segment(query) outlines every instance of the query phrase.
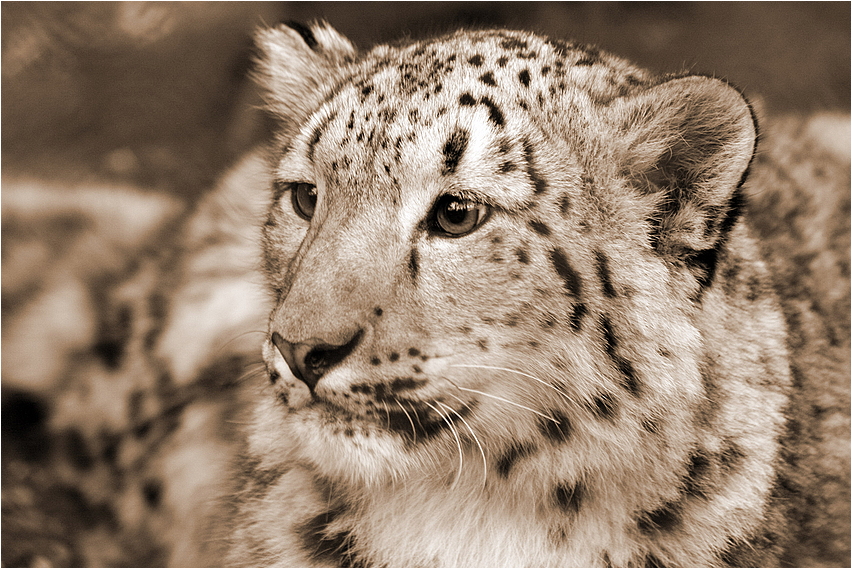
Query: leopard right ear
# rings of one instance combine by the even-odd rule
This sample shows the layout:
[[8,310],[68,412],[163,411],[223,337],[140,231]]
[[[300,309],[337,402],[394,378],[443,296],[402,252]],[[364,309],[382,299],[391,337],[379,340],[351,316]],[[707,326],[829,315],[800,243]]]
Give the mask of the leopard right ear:
[[256,36],[256,42],[260,52],[254,77],[265,91],[265,100],[267,108],[286,125],[297,124],[309,114],[319,102],[323,85],[335,76],[337,69],[355,58],[356,50],[352,43],[325,22],[315,22],[308,26],[295,22],[287,22],[276,27],[259,31]]

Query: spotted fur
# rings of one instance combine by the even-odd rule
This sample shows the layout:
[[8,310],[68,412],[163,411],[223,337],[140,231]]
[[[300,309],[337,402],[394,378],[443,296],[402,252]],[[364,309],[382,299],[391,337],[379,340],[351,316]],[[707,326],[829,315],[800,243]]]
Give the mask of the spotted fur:
[[[381,46],[362,54],[329,26],[290,24],[261,32],[257,74],[280,129],[272,146],[247,156],[194,209],[126,188],[56,188],[3,175],[3,565],[576,566],[848,565],[848,321],[835,315],[848,313],[848,115],[768,120],[764,145],[756,154],[753,111],[738,92],[718,79],[691,75],[655,76],[594,48],[509,30],[460,32],[429,41]],[[299,212],[294,193],[316,185],[317,207]]]

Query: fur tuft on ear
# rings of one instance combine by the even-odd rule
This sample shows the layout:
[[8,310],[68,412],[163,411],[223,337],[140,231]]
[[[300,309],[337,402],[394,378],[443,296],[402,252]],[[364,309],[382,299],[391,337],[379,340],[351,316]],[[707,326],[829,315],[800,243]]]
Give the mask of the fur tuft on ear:
[[[612,106],[617,126],[625,141],[622,162],[627,175],[636,188],[657,198],[658,208],[651,220],[653,229],[651,239],[659,253],[688,261],[715,258],[709,251],[719,249],[724,243],[728,233],[738,218],[743,202],[741,186],[755,151],[757,134],[755,119],[751,108],[740,92],[721,80],[702,76],[687,76],[669,80],[631,96],[616,101]],[[712,277],[712,267],[706,267],[705,275],[699,281]]]
[[326,83],[328,78],[336,74],[338,68],[354,60],[356,51],[351,42],[324,22],[315,22],[308,26],[291,21],[273,28],[260,30],[255,37],[260,51],[254,78],[265,91],[266,106],[284,125],[285,134],[308,115],[321,100],[320,86]]

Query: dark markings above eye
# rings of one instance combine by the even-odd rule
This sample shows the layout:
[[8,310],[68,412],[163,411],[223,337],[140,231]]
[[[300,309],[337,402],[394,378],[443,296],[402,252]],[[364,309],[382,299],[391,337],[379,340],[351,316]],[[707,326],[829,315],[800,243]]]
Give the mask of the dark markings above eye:
[[502,112],[499,108],[490,98],[486,97],[482,97],[480,100],[481,103],[486,106],[489,110],[489,118],[496,126],[501,127],[504,125],[504,117]]
[[469,140],[469,132],[464,129],[458,128],[450,135],[445,144],[442,152],[444,157],[442,172],[443,175],[451,174],[455,172],[467,148]]

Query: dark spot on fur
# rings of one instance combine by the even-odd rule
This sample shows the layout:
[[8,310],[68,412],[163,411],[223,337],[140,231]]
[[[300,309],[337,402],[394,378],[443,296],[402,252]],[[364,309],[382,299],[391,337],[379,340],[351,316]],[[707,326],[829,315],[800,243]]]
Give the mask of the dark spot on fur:
[[658,434],[660,429],[659,421],[655,418],[647,418],[642,421],[642,428],[649,433],[654,434]]
[[504,478],[508,478],[509,474],[516,463],[525,457],[530,455],[536,450],[534,446],[528,443],[520,443],[512,446],[500,457],[495,466],[499,475]]
[[572,426],[570,421],[566,415],[560,411],[556,410],[552,410],[544,413],[557,421],[557,422],[540,416],[538,423],[539,430],[554,443],[563,443],[570,439],[572,432]]
[[366,86],[362,88],[362,95],[367,96],[373,91],[373,86],[371,85],[366,85]]
[[419,273],[419,255],[417,249],[413,248],[411,251],[408,262],[408,270],[412,280],[416,281]]
[[499,172],[503,174],[509,173],[517,169],[517,167],[512,161],[506,161],[501,164],[499,168]]
[[601,281],[604,295],[610,298],[615,298],[617,294],[612,284],[608,257],[600,250],[594,250],[598,274]]
[[468,63],[474,66],[478,67],[482,65],[484,61],[483,57],[479,54],[476,54],[468,59]]
[[578,513],[585,497],[585,489],[582,483],[578,483],[574,485],[567,483],[560,483],[554,490],[554,498],[556,505],[566,513],[573,514]]
[[571,327],[575,332],[581,331],[583,318],[587,312],[587,306],[583,303],[577,303],[573,308],[573,310],[569,319],[569,323]]
[[377,366],[381,364],[381,361],[379,357],[373,356],[370,361],[372,365]]
[[275,370],[273,370],[269,373],[269,378],[270,382],[274,385],[280,378],[280,374]]
[[529,264],[530,260],[529,256],[527,252],[524,248],[520,247],[516,251],[516,255],[520,263],[525,264]]
[[487,107],[489,111],[489,118],[497,127],[502,127],[505,123],[503,114],[499,107],[495,104],[493,100],[488,97],[483,97],[480,99],[480,103]]
[[483,338],[484,339],[478,339],[477,342],[477,346],[483,351],[487,351],[488,349],[488,345],[487,340]]
[[374,313],[376,317],[381,317],[383,314],[383,309],[379,307],[377,307],[374,309]]
[[342,567],[352,567],[354,554],[352,548],[351,535],[345,532],[329,534],[328,527],[338,517],[343,513],[344,509],[338,508],[318,515],[297,527],[296,532],[302,542],[302,546],[312,561],[325,566]]
[[550,236],[551,232],[550,228],[544,223],[540,221],[536,220],[530,220],[528,223],[530,227],[535,231],[541,235],[546,236]]
[[396,362],[400,357],[399,353],[395,352],[392,352],[389,356],[389,360],[392,362]]
[[469,139],[469,132],[463,129],[457,129],[449,138],[445,144],[443,149],[444,163],[442,173],[444,175],[450,174],[455,172],[460,162],[467,147]]
[[701,451],[697,451],[690,456],[686,478],[683,480],[684,490],[691,495],[701,497],[706,497],[708,490],[711,490],[714,484],[713,475],[713,462],[706,452]]
[[510,50],[524,50],[528,49],[528,44],[526,41],[515,38],[507,38],[501,42],[501,46],[505,49]]
[[526,87],[528,87],[531,79],[529,71],[525,69],[519,72],[518,77],[521,83]]
[[281,403],[286,406],[289,404],[289,397],[287,392],[278,392],[276,395],[276,399]]
[[571,266],[563,250],[558,247],[550,251],[550,259],[557,273],[563,280],[565,288],[571,295],[580,298],[582,290],[582,282],[580,276]]
[[591,406],[591,410],[600,418],[613,419],[617,410],[617,405],[612,395],[608,393],[602,393],[594,399]]
[[408,349],[408,355],[412,357],[416,357],[420,355],[420,351],[417,349],[412,347]]
[[497,65],[502,68],[507,64],[508,60],[508,58],[504,56],[501,56],[501,57],[497,59]]
[[610,321],[607,317],[602,315],[600,321],[606,352],[616,367],[619,371],[622,378],[622,386],[629,391],[635,396],[639,396],[641,392],[641,385],[631,362],[617,353],[617,340]]
[[571,203],[570,198],[568,194],[563,194],[559,199],[559,204],[560,212],[565,216],[570,210]]
[[162,494],[162,485],[159,481],[153,480],[148,480],[143,484],[142,491],[144,499],[148,506],[155,509],[161,504]]
[[126,349],[126,345],[131,336],[133,315],[131,306],[123,303],[117,310],[108,312],[101,321],[96,343],[93,348],[94,353],[101,358],[105,365],[110,369],[117,369],[120,365]]
[[544,66],[541,68],[541,72],[542,76],[547,76],[551,69],[550,66]]
[[534,193],[539,194],[547,190],[547,182],[538,172],[535,165],[534,149],[532,144],[528,139],[523,141],[524,156],[527,166],[527,173],[534,186]]
[[463,93],[459,98],[459,104],[466,106],[475,106],[476,102],[475,98],[469,93]]
[[720,454],[720,460],[723,467],[728,471],[732,471],[738,468],[742,463],[746,456],[745,452],[742,449],[737,443],[730,439],[725,439],[725,445]]
[[492,73],[491,72],[487,72],[481,76],[480,76],[479,80],[486,85],[491,86],[496,86],[497,84]]
[[673,529],[678,525],[680,518],[677,504],[670,503],[654,511],[646,513],[639,518],[638,525],[640,530],[644,533],[648,534],[657,531],[668,531]]

